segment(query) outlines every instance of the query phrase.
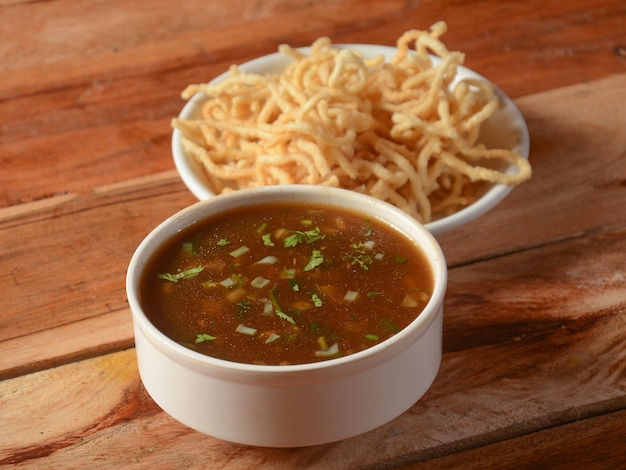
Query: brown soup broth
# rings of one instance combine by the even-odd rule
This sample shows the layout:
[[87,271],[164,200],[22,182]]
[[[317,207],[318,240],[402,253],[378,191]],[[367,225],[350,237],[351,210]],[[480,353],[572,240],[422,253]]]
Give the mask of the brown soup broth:
[[380,343],[405,327],[418,316],[431,297],[434,280],[424,253],[403,234],[377,220],[366,220],[359,214],[335,208],[319,208],[285,204],[273,204],[239,210],[207,221],[184,231],[150,260],[142,276],[141,299],[146,315],[160,331],[185,346],[201,353],[230,361],[272,365],[308,363],[349,355]]

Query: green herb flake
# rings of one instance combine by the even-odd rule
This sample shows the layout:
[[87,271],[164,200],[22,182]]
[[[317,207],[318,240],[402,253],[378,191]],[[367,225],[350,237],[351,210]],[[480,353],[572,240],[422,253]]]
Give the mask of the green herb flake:
[[383,294],[382,292],[374,291],[373,292],[369,292],[366,294],[368,298],[369,297],[375,297]]
[[279,304],[278,300],[275,294],[275,290],[277,286],[275,283],[270,291],[269,296],[270,294],[270,299],[275,311],[275,313],[278,317],[283,319],[287,321],[292,324],[295,324],[295,320],[291,317],[285,313],[283,311]]
[[301,243],[305,243],[310,244],[315,242],[326,237],[322,234],[319,227],[315,228],[310,230],[304,231],[289,231],[293,232],[283,240],[284,247],[294,247]]
[[266,229],[268,225],[267,223],[262,223],[257,230],[259,234],[260,233],[263,233]]
[[230,241],[226,239],[221,239],[217,241],[217,246],[221,247],[226,246],[230,244]]
[[377,341],[379,340],[379,336],[374,334],[364,334],[364,337],[369,340],[373,341]]
[[373,264],[373,260],[372,256],[365,251],[360,245],[354,244],[356,245],[352,245],[353,250],[344,256],[344,260],[348,261],[352,265],[356,265],[360,266],[363,270],[369,270],[369,265]]
[[406,262],[407,262],[407,258],[402,256],[396,255],[394,256],[393,257],[393,261],[397,264],[402,264]]
[[304,242],[304,236],[302,232],[295,232],[285,238],[283,243],[284,247],[294,247],[298,245],[300,243]]
[[271,233],[267,233],[267,234],[262,235],[262,240],[265,246],[275,246],[272,240],[271,239]]
[[313,269],[318,266],[319,266],[324,262],[324,258],[323,255],[320,250],[313,250],[310,258],[307,264],[304,268],[303,271],[308,271]]
[[313,294],[311,298],[313,303],[315,307],[320,307],[324,304],[323,303],[321,299],[317,294]]
[[189,279],[195,277],[204,270],[204,266],[197,266],[199,267],[189,269],[175,274],[167,273],[158,273],[157,276],[161,279],[173,282],[177,282],[183,279]]
[[197,336],[195,342],[197,344],[213,341],[217,338],[208,334],[197,334]]

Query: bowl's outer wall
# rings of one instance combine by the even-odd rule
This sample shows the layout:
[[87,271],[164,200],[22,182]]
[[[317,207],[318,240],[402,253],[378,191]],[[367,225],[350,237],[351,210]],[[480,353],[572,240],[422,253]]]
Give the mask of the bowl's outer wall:
[[[393,206],[365,195],[335,188],[290,185],[239,191],[195,204],[168,219],[144,239],[131,260],[127,278],[127,293],[133,317],[139,372],[146,389],[156,403],[172,416],[193,429],[233,442],[259,446],[288,447],[319,444],[339,440],[365,432],[391,420],[413,405],[432,384],[441,362],[442,344],[442,307],[447,279],[446,263],[440,247],[432,235],[412,218]],[[390,339],[367,350],[339,359],[299,366],[257,366],[220,361],[187,349],[168,338],[151,324],[142,310],[139,298],[139,281],[146,261],[159,245],[181,230],[217,212],[226,212],[239,204],[260,204],[278,201],[290,201],[335,206],[368,212],[368,216],[384,219],[419,243],[431,261],[435,279],[435,290],[428,306],[410,325]]]

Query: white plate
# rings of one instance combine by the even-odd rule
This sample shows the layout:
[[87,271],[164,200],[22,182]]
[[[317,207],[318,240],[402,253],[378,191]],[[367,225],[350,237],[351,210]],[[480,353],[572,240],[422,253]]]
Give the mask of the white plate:
[[[490,148],[508,148],[528,159],[530,149],[528,129],[522,114],[510,98],[494,86],[502,104],[501,108],[486,121],[481,129],[480,141]],[[447,232],[471,221],[491,210],[508,195],[513,187],[494,183],[475,202],[453,214],[425,224],[428,230],[437,235]],[[214,196],[202,167],[192,156],[187,154],[182,147],[180,130],[174,129],[172,136],[172,149],[175,165],[185,185],[198,199],[203,200]],[[240,69],[251,73],[266,74],[280,73],[293,59],[281,53],[275,53],[249,61],[240,65]],[[365,57],[375,57],[383,54],[388,61],[396,54],[396,48],[388,46],[356,44],[337,44],[337,48],[348,48],[359,52]],[[179,117],[185,119],[200,118],[201,104],[208,98],[200,93],[192,97],[183,108]],[[462,66],[458,68],[455,81],[467,78],[475,78],[486,80],[486,78]],[[210,82],[216,83],[229,76],[227,71]],[[432,57],[435,66],[442,60],[437,57]],[[306,53],[310,52],[310,47],[297,49]],[[515,171],[512,167],[508,171]]]

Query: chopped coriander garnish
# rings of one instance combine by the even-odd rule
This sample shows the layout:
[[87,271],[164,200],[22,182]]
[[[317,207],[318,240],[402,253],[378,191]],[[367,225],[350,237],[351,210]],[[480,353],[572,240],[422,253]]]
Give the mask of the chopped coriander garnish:
[[230,241],[226,239],[221,239],[217,241],[217,246],[221,246],[219,247],[225,246],[230,244]]
[[321,233],[320,227],[315,227],[317,228],[305,231],[292,231],[291,230],[292,234],[286,237],[283,243],[285,247],[294,247],[300,243],[305,243],[310,244],[321,239],[325,238],[325,235]]
[[307,265],[305,266],[303,270],[307,271],[311,270],[320,265],[324,262],[324,258],[323,255],[320,250],[313,250],[310,258]]
[[363,270],[369,270],[369,265],[373,264],[373,259],[371,255],[366,252],[360,245],[352,244],[353,250],[344,256],[345,260],[350,262],[351,265],[356,265],[360,266]]
[[158,273],[157,276],[161,279],[167,280],[173,282],[177,282],[182,279],[189,279],[197,276],[200,272],[204,270],[204,266],[197,266],[199,267],[189,269],[175,274],[167,273]]
[[267,233],[267,234],[262,235],[262,239],[265,246],[275,246],[272,240],[271,239],[271,233]]
[[198,344],[215,340],[217,338],[208,334],[197,334],[197,336],[195,342],[197,344]]
[[321,307],[323,303],[321,299],[317,294],[313,294],[311,298],[315,307]]
[[275,294],[275,290],[277,286],[275,283],[269,294],[271,302],[274,308],[276,315],[292,324],[296,324],[292,317],[283,312],[278,302],[277,298]]

